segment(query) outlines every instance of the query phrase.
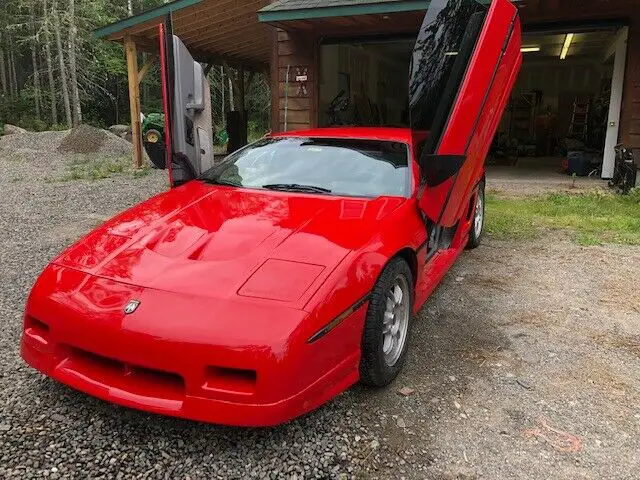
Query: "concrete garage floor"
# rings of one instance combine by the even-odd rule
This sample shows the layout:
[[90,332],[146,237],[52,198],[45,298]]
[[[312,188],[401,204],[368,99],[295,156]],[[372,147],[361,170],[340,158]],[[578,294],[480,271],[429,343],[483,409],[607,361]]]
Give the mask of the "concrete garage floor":
[[541,194],[559,192],[573,192],[598,188],[607,188],[607,181],[601,179],[597,176],[589,177],[573,177],[559,172],[562,159],[557,157],[541,157],[539,158],[520,158],[515,166],[488,165],[487,170],[488,185],[491,190],[498,190],[505,194],[517,196]]
[[[32,140],[19,159],[0,148],[0,258],[2,285],[0,292],[0,478],[218,478],[499,479],[635,479],[640,467],[640,248],[613,246],[583,248],[558,237],[533,242],[487,240],[478,250],[465,253],[415,320],[408,366],[395,384],[378,392],[356,386],[316,412],[282,427],[271,429],[232,429],[165,418],[116,407],[63,387],[26,367],[18,356],[22,309],[31,284],[50,258],[102,219],[166,187],[163,171],[139,178],[121,174],[105,180],[61,180],[71,159],[57,155],[48,143],[39,154]],[[416,392],[405,398],[396,391],[407,386]]]

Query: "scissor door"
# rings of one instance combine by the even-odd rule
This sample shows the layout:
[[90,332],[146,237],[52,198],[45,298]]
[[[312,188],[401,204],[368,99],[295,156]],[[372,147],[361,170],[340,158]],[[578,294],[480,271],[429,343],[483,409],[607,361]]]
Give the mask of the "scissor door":
[[429,133],[419,160],[424,181],[419,200],[419,206],[431,222],[446,229],[455,226],[468,211],[472,195],[483,174],[485,160],[521,65],[521,28],[517,8],[508,0],[494,0],[488,5],[472,0],[431,0],[413,52],[410,80],[410,119],[412,130]]

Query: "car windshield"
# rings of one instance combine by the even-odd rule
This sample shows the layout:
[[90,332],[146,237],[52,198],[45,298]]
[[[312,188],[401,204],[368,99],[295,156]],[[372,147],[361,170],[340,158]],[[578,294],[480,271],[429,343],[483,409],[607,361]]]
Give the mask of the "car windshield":
[[244,187],[363,197],[394,196],[408,196],[409,185],[408,146],[400,142],[335,138],[275,137],[260,140],[227,157],[223,162],[204,173],[200,179],[211,183]]

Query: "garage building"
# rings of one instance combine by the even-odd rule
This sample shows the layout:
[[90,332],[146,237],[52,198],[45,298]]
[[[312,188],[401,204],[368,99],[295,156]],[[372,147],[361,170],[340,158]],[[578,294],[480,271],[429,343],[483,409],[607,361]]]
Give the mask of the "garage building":
[[[228,0],[179,0],[163,7],[101,29],[97,35],[114,40],[135,42],[141,50],[153,46],[157,32],[155,25],[171,12],[175,31],[202,62],[226,61],[250,70],[268,69],[271,80],[272,102],[272,131],[279,131],[330,125],[407,125],[408,72],[413,45],[429,2],[425,0],[290,0],[236,2]],[[523,67],[494,143],[489,162],[515,164],[522,168],[559,168],[562,160],[574,151],[603,169],[595,172],[605,178],[613,176],[614,146],[620,141],[640,149],[640,11],[635,0],[523,0],[518,2],[523,22]]]

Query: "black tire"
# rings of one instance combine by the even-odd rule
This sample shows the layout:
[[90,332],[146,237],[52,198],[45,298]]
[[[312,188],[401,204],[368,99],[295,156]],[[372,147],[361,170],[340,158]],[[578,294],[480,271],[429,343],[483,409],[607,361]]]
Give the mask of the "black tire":
[[[361,345],[360,380],[363,384],[376,387],[382,387],[391,383],[397,376],[405,365],[410,337],[414,296],[413,276],[410,268],[406,261],[401,258],[396,257],[387,264],[372,290],[367,313]],[[388,293],[399,275],[404,277],[409,291],[409,314],[408,325],[402,351],[394,365],[390,366],[385,360],[383,349],[383,339],[384,315],[387,303]]]
[[166,169],[165,146],[164,141],[161,133],[156,130],[150,130],[145,134],[145,138],[150,132],[154,133],[159,137],[159,142],[151,143],[145,140],[143,143],[148,156],[152,163],[154,168],[161,169]]
[[[483,179],[478,186],[478,200],[473,207],[472,220],[472,224],[467,245],[467,249],[473,249],[478,247],[481,243],[484,234],[485,212],[486,199],[485,196],[485,180]],[[480,222],[479,229],[476,220],[476,214],[479,206],[482,208],[482,221]]]

